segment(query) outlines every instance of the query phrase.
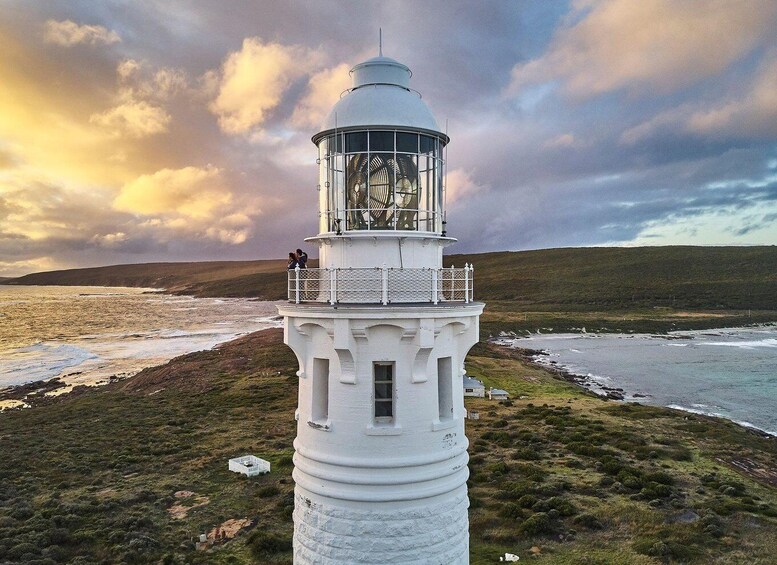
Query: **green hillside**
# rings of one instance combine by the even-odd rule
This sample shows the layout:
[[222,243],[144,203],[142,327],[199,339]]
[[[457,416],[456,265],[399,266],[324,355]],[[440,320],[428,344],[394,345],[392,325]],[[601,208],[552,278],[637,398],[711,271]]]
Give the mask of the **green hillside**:
[[[728,326],[777,321],[777,247],[708,247],[673,246],[630,248],[573,248],[445,256],[445,266],[475,264],[475,298],[487,303],[482,326],[485,332],[588,329],[606,331],[653,331]],[[36,273],[8,281],[3,284],[132,286],[164,288],[173,293],[200,296],[252,297],[279,301],[286,297],[285,260],[239,262],[155,263]]]
[[612,248],[575,248],[446,256],[446,265],[462,266],[466,262],[475,265],[476,297],[483,300],[509,300],[535,308],[546,307],[552,309],[610,309],[665,306],[679,308],[757,309],[764,310],[777,309],[777,247],[707,247],[674,246],[668,247]]

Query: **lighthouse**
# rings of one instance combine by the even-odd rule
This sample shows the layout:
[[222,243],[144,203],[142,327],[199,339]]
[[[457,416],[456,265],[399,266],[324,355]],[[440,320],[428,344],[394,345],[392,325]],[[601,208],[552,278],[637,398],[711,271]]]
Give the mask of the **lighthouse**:
[[293,551],[295,564],[392,563],[464,564],[469,562],[467,477],[468,445],[464,427],[463,380],[465,354],[479,339],[478,321],[484,305],[473,300],[473,266],[442,267],[442,250],[457,240],[447,235],[445,216],[445,148],[449,141],[419,93],[410,88],[411,70],[383,54],[352,67],[352,87],[339,99],[312,140],[318,151],[319,234],[305,240],[319,247],[319,268],[289,270],[288,302],[278,308],[284,319],[284,338],[299,360],[299,391],[294,461],[295,498]]

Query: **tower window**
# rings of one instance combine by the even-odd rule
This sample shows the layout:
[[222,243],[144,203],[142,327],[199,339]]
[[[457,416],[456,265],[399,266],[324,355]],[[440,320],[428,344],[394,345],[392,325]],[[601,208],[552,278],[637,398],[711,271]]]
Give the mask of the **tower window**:
[[438,358],[438,402],[439,412],[438,416],[440,421],[451,420],[453,417],[453,397],[452,374],[452,362],[451,357]]
[[322,423],[328,421],[329,387],[329,359],[314,358],[313,366],[311,419],[314,422]]
[[394,418],[394,364],[382,362],[380,363],[374,363],[374,416],[376,422],[392,422]]

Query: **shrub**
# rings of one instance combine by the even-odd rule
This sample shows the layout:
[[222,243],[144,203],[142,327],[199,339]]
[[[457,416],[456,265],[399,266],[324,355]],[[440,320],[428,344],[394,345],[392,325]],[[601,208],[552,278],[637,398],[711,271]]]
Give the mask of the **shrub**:
[[671,495],[672,491],[671,487],[667,485],[654,482],[650,482],[641,490],[640,495],[647,500],[665,498]]
[[257,495],[262,498],[266,498],[274,496],[280,493],[280,489],[274,485],[268,485],[261,488],[257,491]]
[[260,557],[265,555],[290,551],[292,548],[292,538],[289,536],[284,536],[268,533],[261,531],[254,531],[246,542],[255,556]]
[[506,462],[502,461],[497,462],[487,466],[487,470],[493,474],[497,476],[501,476],[505,475],[509,473],[510,469]]
[[547,534],[552,532],[552,524],[550,519],[546,513],[542,512],[537,512],[525,520],[519,527],[520,532],[531,536],[536,535]]
[[293,466],[293,460],[292,455],[281,455],[277,460],[276,467],[281,468],[288,468]]
[[540,453],[536,449],[532,447],[524,447],[518,449],[512,453],[512,459],[519,460],[540,460],[542,457]]
[[502,505],[499,511],[500,515],[506,518],[516,519],[520,519],[523,515],[522,509],[520,505],[512,502],[507,503]]
[[599,530],[604,528],[602,522],[597,518],[591,514],[585,513],[580,514],[573,519],[573,523],[580,526],[593,530]]
[[37,546],[31,543],[23,542],[11,547],[6,555],[12,559],[19,559],[23,556],[30,555],[34,556],[39,554],[39,550]]
[[665,472],[661,471],[647,473],[643,476],[645,481],[659,483],[665,485],[675,485],[675,480],[673,476]]

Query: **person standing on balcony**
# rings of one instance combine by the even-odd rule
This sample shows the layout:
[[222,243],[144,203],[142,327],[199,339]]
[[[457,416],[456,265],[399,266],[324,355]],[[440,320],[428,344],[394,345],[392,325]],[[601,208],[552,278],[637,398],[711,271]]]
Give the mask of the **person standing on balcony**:
[[308,255],[300,249],[296,249],[296,260],[300,269],[306,269],[306,263],[308,259]]
[[298,267],[299,263],[295,254],[296,253],[290,252],[287,267],[288,270],[294,270]]

